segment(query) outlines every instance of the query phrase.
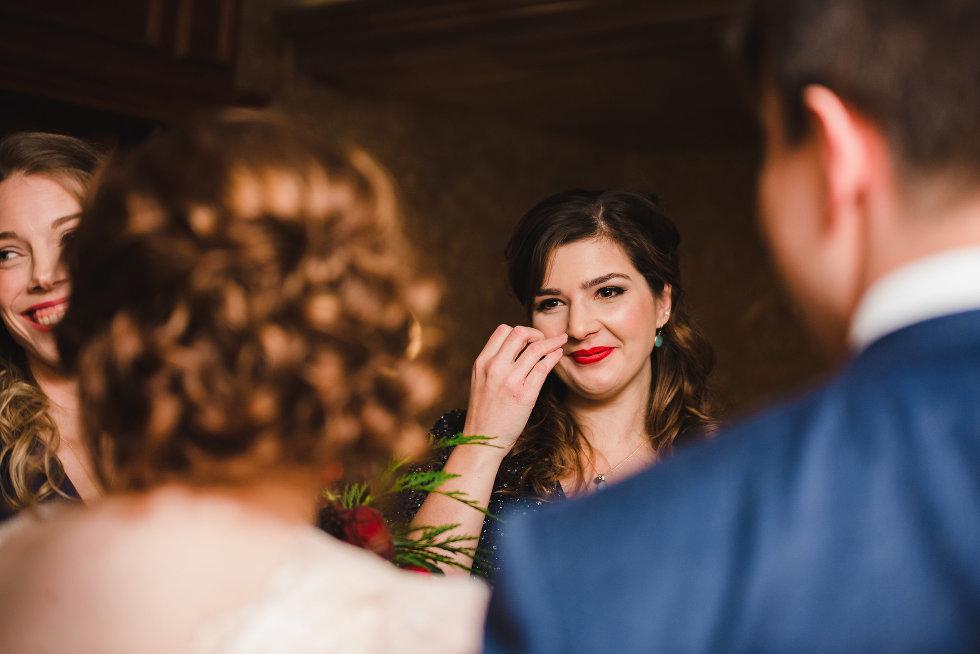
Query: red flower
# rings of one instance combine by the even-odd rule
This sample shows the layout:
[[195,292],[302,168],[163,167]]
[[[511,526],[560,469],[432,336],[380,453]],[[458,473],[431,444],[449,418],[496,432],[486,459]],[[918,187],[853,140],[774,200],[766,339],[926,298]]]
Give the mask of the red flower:
[[359,505],[348,511],[349,516],[344,529],[346,540],[353,544],[372,551],[387,559],[391,558],[394,553],[394,545],[383,515],[375,509],[363,505]]
[[337,502],[328,502],[321,508],[318,522],[321,528],[337,538],[354,545],[374,552],[386,559],[390,559],[394,554],[394,545],[383,515],[378,511],[368,506],[358,505],[351,509],[345,509]]

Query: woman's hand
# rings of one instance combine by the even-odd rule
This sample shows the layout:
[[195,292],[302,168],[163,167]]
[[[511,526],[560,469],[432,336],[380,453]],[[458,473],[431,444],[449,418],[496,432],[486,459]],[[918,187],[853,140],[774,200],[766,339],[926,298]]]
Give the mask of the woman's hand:
[[526,424],[546,377],[563,355],[562,347],[568,339],[566,333],[546,339],[542,332],[531,327],[499,325],[474,363],[471,380],[471,387],[464,434],[496,437],[492,444],[502,448],[501,457],[510,451]]
[[[443,483],[439,490],[446,492],[460,492],[476,507],[486,510],[500,463],[513,446],[525,426],[546,377],[563,355],[562,347],[567,340],[566,333],[548,339],[538,330],[528,327],[499,325],[473,365],[471,389],[464,434],[494,437],[490,447],[479,444],[465,444],[455,447],[442,470],[457,476]],[[477,544],[484,519],[484,514],[465,504],[439,493],[430,493],[412,520],[412,526],[454,524],[458,526],[442,535],[465,538],[464,544]],[[453,554],[453,558],[466,567],[471,565],[471,560],[463,554]],[[444,565],[444,572],[457,573],[459,568]]]

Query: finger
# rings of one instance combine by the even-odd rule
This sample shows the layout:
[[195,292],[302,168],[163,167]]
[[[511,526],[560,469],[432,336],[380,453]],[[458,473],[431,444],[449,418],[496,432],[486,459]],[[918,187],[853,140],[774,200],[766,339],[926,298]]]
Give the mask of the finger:
[[516,362],[518,374],[522,377],[526,377],[532,369],[542,358],[556,350],[560,352],[562,347],[567,341],[567,335],[563,333],[556,336],[545,339],[529,344],[521,354]]
[[515,361],[528,344],[542,340],[545,338],[543,333],[536,329],[525,326],[516,326],[507,337],[501,345],[498,354],[501,358],[511,362]]
[[543,384],[548,375],[561,359],[564,354],[562,350],[558,349],[550,352],[542,358],[532,367],[525,380],[525,390],[534,392],[536,396],[540,391]]
[[479,367],[495,357],[506,339],[515,329],[507,324],[500,324],[494,331],[481,351],[476,360],[475,367]]

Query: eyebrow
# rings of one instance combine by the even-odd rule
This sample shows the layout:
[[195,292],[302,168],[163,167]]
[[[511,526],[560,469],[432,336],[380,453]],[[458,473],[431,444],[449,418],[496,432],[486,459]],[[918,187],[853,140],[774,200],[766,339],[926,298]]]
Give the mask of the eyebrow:
[[[622,278],[631,282],[630,276],[624,273],[613,272],[608,273],[587,281],[581,284],[582,290],[587,290],[594,287],[616,278]],[[537,292],[536,296],[553,295],[561,295],[560,289],[550,288],[542,288]]]
[[61,226],[73,220],[79,219],[81,215],[80,211],[76,213],[64,216],[57,219],[52,223],[52,228],[56,228]]
[[[54,220],[52,224],[52,229],[55,229],[67,223],[80,218],[81,214],[80,212],[76,212],[76,213],[60,217]],[[14,232],[9,231],[5,232],[0,232],[0,239],[15,239],[19,236]]]

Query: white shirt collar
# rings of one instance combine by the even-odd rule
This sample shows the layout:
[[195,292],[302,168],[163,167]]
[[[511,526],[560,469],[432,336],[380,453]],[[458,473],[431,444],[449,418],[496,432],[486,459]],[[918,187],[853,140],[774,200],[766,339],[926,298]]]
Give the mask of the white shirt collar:
[[920,259],[890,273],[875,283],[861,299],[850,326],[848,341],[853,352],[860,351],[882,336],[912,324],[936,317],[980,308],[980,245],[948,251]]

